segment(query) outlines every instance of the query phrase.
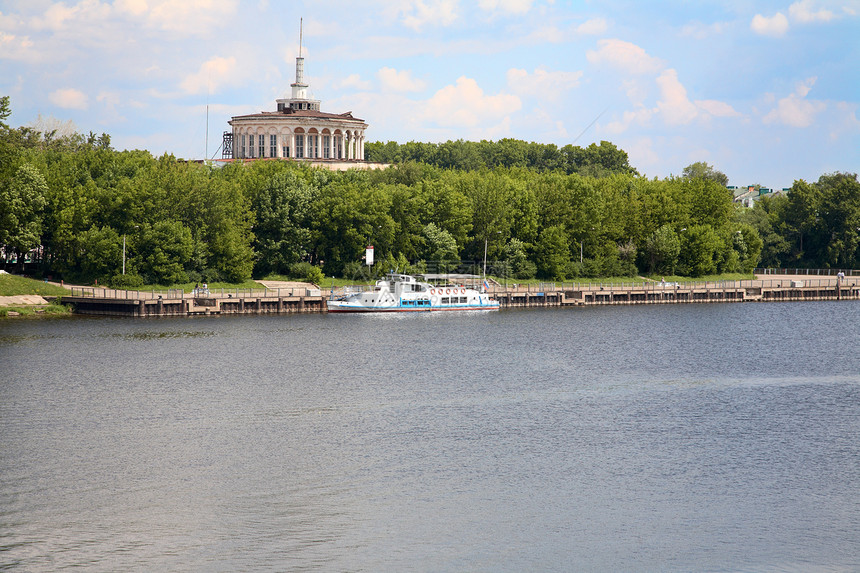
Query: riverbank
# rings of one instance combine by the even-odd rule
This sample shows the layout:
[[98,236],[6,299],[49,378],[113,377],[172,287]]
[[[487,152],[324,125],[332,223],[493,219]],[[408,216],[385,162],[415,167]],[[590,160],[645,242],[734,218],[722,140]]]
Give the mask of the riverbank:
[[[749,280],[709,281],[680,283],[647,281],[620,284],[600,283],[551,283],[506,286],[492,284],[486,292],[504,308],[542,307],[567,307],[609,305],[665,304],[860,300],[860,277],[843,278],[820,276],[812,278],[783,275],[776,278],[759,277]],[[63,298],[63,302],[73,306],[76,313],[84,314],[139,317],[237,314],[327,313],[326,298],[373,287],[365,286],[345,287],[327,292],[302,284],[283,288],[249,289],[220,289],[199,293],[187,293],[182,290],[150,291],[122,291],[91,287],[72,287],[72,294]]]

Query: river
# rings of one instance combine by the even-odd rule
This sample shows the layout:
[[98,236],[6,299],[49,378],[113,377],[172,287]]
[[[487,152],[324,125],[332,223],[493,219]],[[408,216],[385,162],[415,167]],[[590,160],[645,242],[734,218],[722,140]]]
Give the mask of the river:
[[72,318],[0,321],[0,571],[860,571],[860,303],[805,302],[534,309],[478,313],[238,316],[152,319]]

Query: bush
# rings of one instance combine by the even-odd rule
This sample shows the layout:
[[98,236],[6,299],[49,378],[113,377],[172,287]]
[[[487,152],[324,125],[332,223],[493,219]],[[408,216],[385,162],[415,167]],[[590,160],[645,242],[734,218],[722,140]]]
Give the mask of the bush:
[[299,262],[291,265],[290,268],[290,277],[294,279],[312,283],[319,285],[324,280],[325,276],[320,268],[313,265],[307,262]]
[[136,274],[126,274],[124,275],[120,274],[112,276],[107,282],[111,288],[120,289],[133,289],[138,288],[144,285],[144,280],[140,275]]

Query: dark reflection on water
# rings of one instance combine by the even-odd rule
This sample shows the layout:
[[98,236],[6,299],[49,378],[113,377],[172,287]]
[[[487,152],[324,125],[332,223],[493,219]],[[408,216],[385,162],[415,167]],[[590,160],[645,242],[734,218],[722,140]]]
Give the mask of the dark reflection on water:
[[599,570],[860,571],[860,394],[860,306],[855,303],[692,305],[432,315],[239,317],[151,320],[78,319],[0,322],[0,569],[22,570],[347,571],[412,570],[443,571]]

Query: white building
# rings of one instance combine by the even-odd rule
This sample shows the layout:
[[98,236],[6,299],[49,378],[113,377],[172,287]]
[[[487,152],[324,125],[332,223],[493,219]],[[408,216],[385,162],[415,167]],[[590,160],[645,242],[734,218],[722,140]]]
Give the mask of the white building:
[[309,99],[303,75],[304,59],[301,55],[301,40],[299,54],[296,60],[296,78],[290,98],[276,99],[277,111],[261,112],[256,114],[236,116],[229,121],[232,131],[224,132],[222,152],[222,159],[290,158],[318,161],[364,161],[364,133],[368,126],[363,120],[353,117],[351,112],[337,114],[320,111],[320,100]]

